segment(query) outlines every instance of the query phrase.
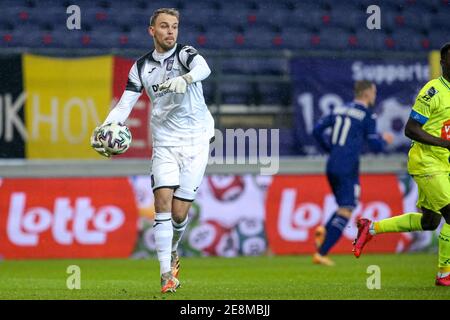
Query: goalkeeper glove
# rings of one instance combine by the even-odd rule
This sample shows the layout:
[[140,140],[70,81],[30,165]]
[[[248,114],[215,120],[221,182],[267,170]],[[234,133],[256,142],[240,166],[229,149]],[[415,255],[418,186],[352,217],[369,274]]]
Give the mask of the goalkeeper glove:
[[188,85],[192,83],[192,78],[190,75],[186,74],[185,75],[172,78],[168,80],[163,83],[159,86],[160,91],[167,89],[168,89],[173,92],[182,94],[186,93],[187,88],[187,84]]
[[105,150],[105,149],[102,144],[98,139],[98,136],[100,132],[101,126],[95,128],[90,139],[90,142],[93,149],[99,153],[99,154],[108,158],[111,156],[109,152]]

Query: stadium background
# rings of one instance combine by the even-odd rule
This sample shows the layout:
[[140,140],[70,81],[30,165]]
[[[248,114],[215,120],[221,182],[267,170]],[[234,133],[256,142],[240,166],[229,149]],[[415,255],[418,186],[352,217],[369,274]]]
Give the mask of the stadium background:
[[[151,154],[151,138],[148,124],[151,105],[143,94],[127,123],[133,132],[133,147],[122,156],[105,161],[89,147],[89,137],[94,127],[101,122],[122,93],[131,63],[153,46],[145,30],[152,11],[160,7],[177,7],[181,12],[179,43],[193,44],[205,57],[214,73],[204,82],[205,97],[219,128],[268,128],[280,130],[280,174],[273,176],[261,176],[256,165],[210,165],[190,215],[191,221],[180,250],[186,255],[219,255],[223,256],[312,253],[312,231],[337,208],[323,174],[325,158],[310,136],[314,122],[333,107],[351,99],[353,81],[364,79],[373,80],[378,86],[377,110],[380,131],[389,131],[395,135],[394,145],[383,155],[367,155],[363,159],[362,200],[334,253],[349,253],[356,230],[352,222],[361,215],[377,219],[415,210],[416,186],[406,173],[406,152],[410,143],[403,135],[403,128],[416,94],[431,75],[439,72],[435,50],[450,39],[448,30],[449,4],[446,0],[424,1],[404,0],[381,2],[381,30],[368,30],[366,8],[377,1],[356,0],[352,1],[177,1],[44,1],[1,0],[0,5],[0,156],[0,255],[7,259],[42,258],[64,258],[147,257],[155,255],[151,224],[154,212],[148,174]],[[436,251],[436,232],[418,234],[399,234],[377,239],[370,247],[370,252]],[[73,3],[81,8],[81,30],[68,30],[66,8]]]

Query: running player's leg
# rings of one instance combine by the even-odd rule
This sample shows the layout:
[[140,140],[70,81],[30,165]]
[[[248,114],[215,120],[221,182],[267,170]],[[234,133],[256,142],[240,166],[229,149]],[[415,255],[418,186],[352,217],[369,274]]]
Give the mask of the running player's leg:
[[417,207],[422,209],[422,213],[408,213],[390,218],[381,220],[372,224],[372,235],[390,232],[406,232],[430,230],[435,230],[440,222],[440,210],[447,205],[447,197],[450,197],[450,190],[446,190],[445,188],[450,188],[446,175],[436,174],[437,175],[415,176],[413,177],[417,184],[419,192],[418,196]]
[[172,223],[172,202],[174,191],[179,185],[179,167],[177,161],[169,147],[155,147],[152,161],[152,173],[151,178],[155,201],[155,220],[153,225],[155,237],[155,244],[158,258],[160,265],[161,287],[161,292],[175,292],[179,284],[177,279],[173,279],[171,271],[171,247],[173,234]]
[[442,227],[439,236],[439,272],[436,279],[436,285],[450,286],[450,203],[443,207],[440,211],[445,220],[445,222]]
[[[439,213],[444,214],[446,208],[450,202],[450,181],[447,173],[438,173],[438,174],[418,176],[413,176],[417,184],[419,192],[418,196],[417,207],[422,208],[422,213],[408,213],[379,221],[374,223],[366,219],[360,219],[358,222],[358,236],[355,240],[353,250],[358,258],[361,253],[362,249],[369,240],[375,235],[390,232],[406,232],[430,230],[434,230],[439,226],[440,220]],[[442,251],[443,258],[439,260],[446,261],[447,249],[447,242],[441,238],[446,238],[446,234],[450,235],[450,227],[446,219],[447,224],[443,227],[440,238],[440,256]]]
[[172,214],[173,236],[171,251],[172,261],[171,265],[174,276],[178,277],[180,265],[177,252],[178,246],[187,227],[188,223],[188,212],[195,197],[204,175],[209,155],[209,145],[205,144],[206,145],[201,145],[182,147],[182,159],[180,177],[180,187],[175,191],[172,203]]
[[[328,173],[328,179],[333,191],[337,203],[339,207],[329,220],[323,230],[325,234],[323,241],[318,248],[318,252],[313,256],[313,261],[319,264],[341,237],[344,229],[351,217],[353,209],[356,205],[359,194],[359,185],[357,176],[339,175],[335,175]],[[323,264],[333,265],[332,264],[331,260],[329,264],[325,260]]]

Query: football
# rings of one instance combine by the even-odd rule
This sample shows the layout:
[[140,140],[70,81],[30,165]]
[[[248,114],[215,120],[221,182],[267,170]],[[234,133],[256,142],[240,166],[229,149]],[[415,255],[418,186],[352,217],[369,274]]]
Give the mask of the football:
[[107,151],[112,155],[116,155],[121,154],[128,150],[131,144],[132,140],[132,136],[130,131],[128,127],[120,123],[111,123],[101,127],[98,134],[98,139],[102,144],[106,151]]

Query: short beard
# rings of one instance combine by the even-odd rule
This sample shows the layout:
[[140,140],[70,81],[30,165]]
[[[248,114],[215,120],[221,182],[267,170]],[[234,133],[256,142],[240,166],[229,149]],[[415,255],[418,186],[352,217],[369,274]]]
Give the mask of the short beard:
[[158,42],[158,44],[163,50],[168,51],[169,51],[175,47],[176,43],[175,41],[174,44],[171,46],[167,46],[163,43]]

